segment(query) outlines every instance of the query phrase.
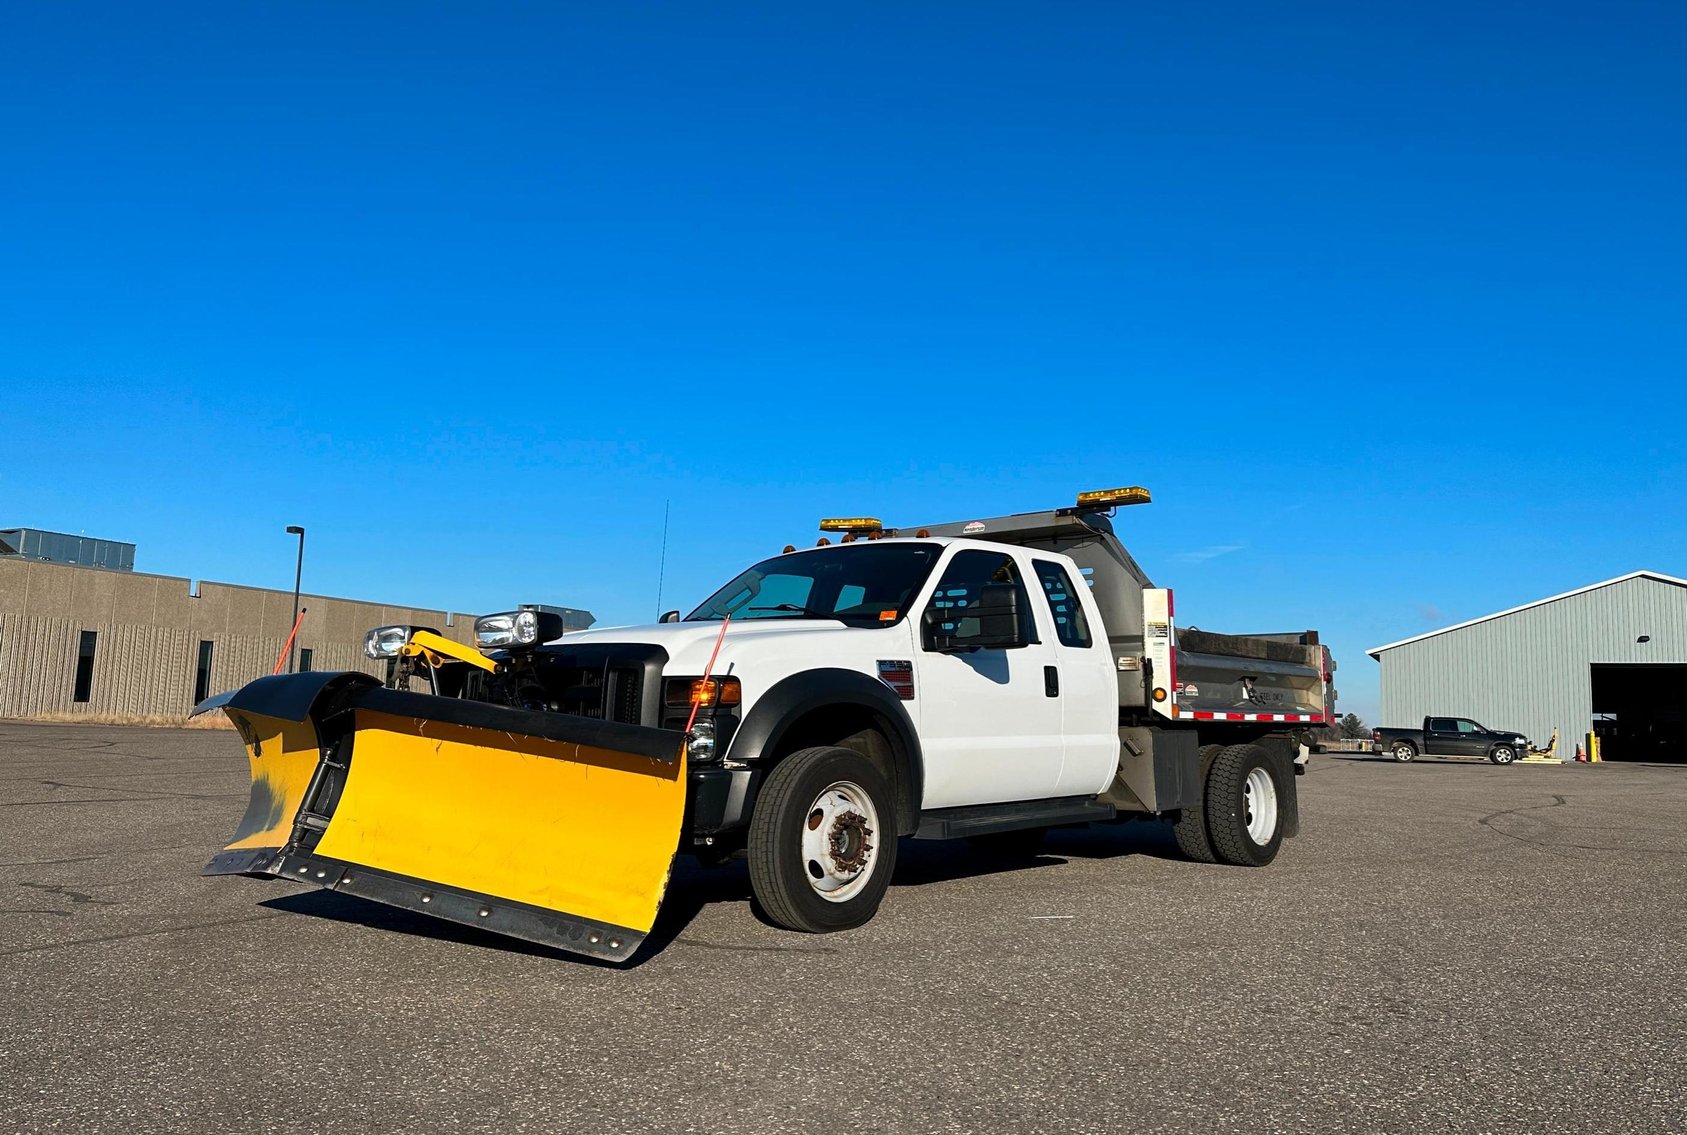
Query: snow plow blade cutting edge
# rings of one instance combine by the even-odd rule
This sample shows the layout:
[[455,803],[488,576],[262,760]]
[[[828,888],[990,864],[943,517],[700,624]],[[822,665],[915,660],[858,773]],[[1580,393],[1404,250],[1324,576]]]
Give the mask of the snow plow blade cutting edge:
[[650,930],[666,887],[683,820],[686,779],[682,732],[384,689],[365,675],[311,673],[264,678],[202,704],[195,713],[220,708],[232,719],[246,744],[252,776],[251,800],[233,840],[203,872],[284,877],[594,957],[625,961]]

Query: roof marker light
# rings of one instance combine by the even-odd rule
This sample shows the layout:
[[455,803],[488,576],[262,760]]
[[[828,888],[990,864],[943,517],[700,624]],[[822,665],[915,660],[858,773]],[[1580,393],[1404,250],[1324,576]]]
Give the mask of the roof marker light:
[[1151,495],[1146,488],[1138,485],[1078,493],[1077,505],[1082,508],[1102,508],[1151,502]]

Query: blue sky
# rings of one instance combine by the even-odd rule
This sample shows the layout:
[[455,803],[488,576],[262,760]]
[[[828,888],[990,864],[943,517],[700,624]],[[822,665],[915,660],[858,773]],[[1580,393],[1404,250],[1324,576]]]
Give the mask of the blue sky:
[[1363,648],[1643,567],[1687,575],[1683,422],[1687,7],[1677,4],[1452,4],[354,5],[8,5],[0,22],[0,521],[136,541],[139,570],[289,587],[292,522],[309,527],[306,590],[482,611],[535,600],[589,607],[607,624],[654,615],[664,502],[673,505],[664,604],[678,607],[836,513],[915,523],[1052,507],[1081,489],[1141,482],[1156,502],[1120,515],[1127,542],[1157,582],[1177,587],[1180,620],[1224,631],[1321,628],[1338,653],[1345,708],[1374,716],[1378,673]]

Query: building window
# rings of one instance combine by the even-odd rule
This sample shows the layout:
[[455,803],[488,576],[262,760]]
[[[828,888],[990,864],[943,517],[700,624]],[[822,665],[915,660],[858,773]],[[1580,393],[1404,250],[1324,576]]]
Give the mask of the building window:
[[299,652],[298,669],[299,673],[311,672],[313,663],[313,648],[300,648]]
[[193,703],[197,705],[209,696],[214,652],[214,643],[209,640],[201,640],[199,644]]
[[73,701],[77,703],[86,703],[90,701],[97,636],[97,632],[89,630],[82,630],[80,636],[73,694]]

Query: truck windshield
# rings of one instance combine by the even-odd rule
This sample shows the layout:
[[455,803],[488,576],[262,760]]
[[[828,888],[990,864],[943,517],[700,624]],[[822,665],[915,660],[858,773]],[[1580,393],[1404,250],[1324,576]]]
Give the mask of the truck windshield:
[[862,626],[891,625],[904,617],[940,554],[941,545],[898,541],[848,545],[780,556],[756,564],[725,585],[689,615],[687,621],[718,620],[729,614],[736,620],[750,618],[829,619]]

